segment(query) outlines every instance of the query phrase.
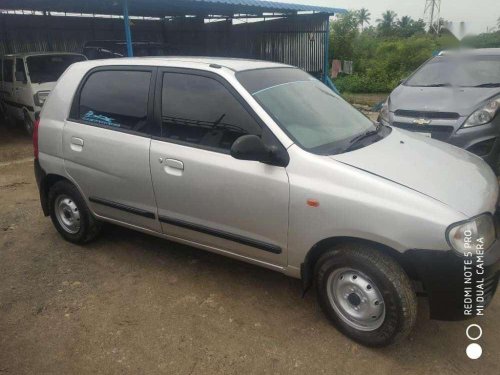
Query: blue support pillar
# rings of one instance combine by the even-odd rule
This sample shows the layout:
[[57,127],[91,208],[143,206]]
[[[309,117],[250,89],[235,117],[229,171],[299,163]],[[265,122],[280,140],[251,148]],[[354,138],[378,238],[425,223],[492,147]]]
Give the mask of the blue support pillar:
[[128,57],[133,57],[133,53],[132,40],[130,26],[128,7],[128,0],[123,0],[123,14],[124,22],[125,34],[127,49],[127,53]]
[[327,84],[329,65],[329,41],[330,27],[329,20],[330,16],[329,14],[327,15],[326,26],[325,38],[324,47],[324,59],[323,78],[323,82]]

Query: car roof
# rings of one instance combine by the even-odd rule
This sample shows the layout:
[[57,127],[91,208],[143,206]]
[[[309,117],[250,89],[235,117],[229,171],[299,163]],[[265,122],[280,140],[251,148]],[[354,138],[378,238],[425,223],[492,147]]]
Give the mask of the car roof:
[[94,67],[110,65],[148,65],[172,67],[174,65],[181,67],[185,64],[191,64],[204,65],[214,67],[223,67],[236,72],[240,71],[267,68],[292,67],[292,66],[280,63],[258,60],[245,59],[221,57],[204,57],[182,56],[163,57],[153,56],[151,57],[137,57],[127,58],[129,57],[110,59],[102,59],[86,61],[78,63]]
[[2,58],[19,58],[33,56],[54,55],[79,55],[83,56],[82,54],[74,52],[22,52],[24,53],[9,54],[5,54],[7,55],[0,56],[0,60]]
[[447,50],[441,51],[438,56],[445,56],[447,55],[461,53],[466,55],[481,56],[499,56],[500,54],[500,48],[480,48],[476,49],[467,49]]

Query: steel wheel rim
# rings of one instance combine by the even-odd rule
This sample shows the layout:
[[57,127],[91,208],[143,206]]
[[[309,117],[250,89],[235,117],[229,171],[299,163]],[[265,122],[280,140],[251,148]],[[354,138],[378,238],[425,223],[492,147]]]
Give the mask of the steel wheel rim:
[[383,324],[385,317],[385,306],[383,298],[378,288],[372,280],[363,273],[357,270],[350,268],[340,268],[333,271],[329,276],[327,282],[327,292],[330,304],[342,321],[351,327],[363,331],[373,331],[379,328]]
[[65,195],[61,195],[56,198],[55,204],[55,215],[59,223],[63,229],[67,232],[71,234],[76,234],[80,229],[80,214],[79,209],[73,199]]

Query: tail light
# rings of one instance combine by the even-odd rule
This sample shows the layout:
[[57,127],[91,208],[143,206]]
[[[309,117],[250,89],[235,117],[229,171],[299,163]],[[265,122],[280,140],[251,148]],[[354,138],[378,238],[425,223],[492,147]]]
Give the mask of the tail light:
[[37,117],[34,123],[33,132],[33,140],[34,158],[37,159],[38,159],[39,154],[38,141],[38,131],[39,127],[40,119],[41,118]]

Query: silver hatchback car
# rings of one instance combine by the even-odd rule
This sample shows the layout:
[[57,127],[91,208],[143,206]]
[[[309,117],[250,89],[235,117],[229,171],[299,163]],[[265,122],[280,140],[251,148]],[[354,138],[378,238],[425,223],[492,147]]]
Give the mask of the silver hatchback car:
[[[417,292],[428,295],[432,319],[460,319],[482,314],[494,294],[499,278],[500,243],[496,238],[494,215],[498,196],[498,184],[492,171],[481,158],[452,146],[385,125],[374,124],[320,82],[301,70],[287,65],[250,60],[179,57],[87,61],[73,64],[61,77],[44,106],[34,134],[35,169],[43,211],[66,241],[82,244],[97,236],[101,222],[108,222],[242,260],[302,279],[304,291],[315,284],[318,299],[327,317],[347,336],[368,346],[384,346],[409,334],[417,316]],[[470,282],[481,286],[479,291],[463,299]]]

